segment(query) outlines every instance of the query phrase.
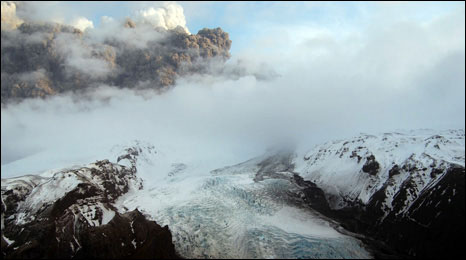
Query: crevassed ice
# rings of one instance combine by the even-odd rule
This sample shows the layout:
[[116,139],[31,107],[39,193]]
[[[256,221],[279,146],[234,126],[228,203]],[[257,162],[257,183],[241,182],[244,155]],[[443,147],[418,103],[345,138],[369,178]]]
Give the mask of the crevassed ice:
[[[272,179],[256,183],[252,181],[251,176],[246,170],[243,174],[227,174],[216,176],[209,174],[194,174],[188,170],[173,177],[157,178],[157,182],[146,183],[144,190],[125,195],[117,202],[131,209],[138,208],[143,212],[148,214],[161,225],[168,225],[172,233],[176,249],[182,256],[189,258],[370,258],[371,256],[363,247],[361,242],[351,237],[340,234],[331,227],[329,223],[308,210],[301,209],[287,205],[282,196],[290,187],[289,181]],[[153,174],[163,174],[154,169]]]

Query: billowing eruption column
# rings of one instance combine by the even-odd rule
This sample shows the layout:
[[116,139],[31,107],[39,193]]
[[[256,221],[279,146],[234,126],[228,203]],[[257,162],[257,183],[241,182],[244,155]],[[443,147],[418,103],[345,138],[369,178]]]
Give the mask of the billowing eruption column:
[[[93,28],[92,23],[84,18],[77,19],[78,23],[71,25],[48,22],[29,21],[25,18],[15,16],[24,5],[2,2],[1,59],[1,103],[27,98],[42,97],[70,91],[76,92],[104,85],[122,88],[132,88],[164,90],[174,85],[177,77],[194,73],[204,73],[208,71],[208,64],[212,61],[222,65],[230,56],[231,41],[228,34],[221,29],[202,29],[196,34],[190,34],[184,18],[182,7],[173,3],[155,9],[151,8],[139,12],[134,19],[127,18],[123,21],[116,21],[112,18],[103,17],[101,28]],[[88,21],[85,27],[82,21]]]

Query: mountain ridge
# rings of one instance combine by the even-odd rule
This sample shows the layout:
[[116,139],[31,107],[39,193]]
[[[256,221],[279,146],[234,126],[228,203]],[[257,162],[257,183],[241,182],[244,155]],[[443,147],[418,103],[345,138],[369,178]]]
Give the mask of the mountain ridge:
[[342,222],[345,228],[358,233],[362,233],[382,241],[396,251],[407,256],[426,257],[439,256],[447,254],[453,256],[460,254],[460,244],[465,241],[464,219],[465,215],[464,204],[464,130],[434,131],[425,130],[400,133],[387,133],[380,135],[362,135],[346,140],[330,142],[318,146],[295,160],[300,175],[306,180],[316,183],[324,192],[331,209],[324,213]]
[[[46,217],[35,219],[31,215],[47,216],[56,215],[69,220],[74,209],[83,216],[80,221],[88,226],[74,243],[72,237],[64,237],[64,241],[71,241],[64,256],[75,254],[82,241],[90,241],[87,234],[104,231],[108,225],[116,222],[124,226],[131,227],[130,215],[136,214],[169,226],[172,236],[164,235],[177,251],[173,256],[193,257],[210,256],[264,256],[317,257],[312,248],[320,247],[320,256],[393,258],[398,257],[419,257],[443,255],[453,256],[461,253],[460,246],[464,241],[464,130],[436,131],[432,130],[357,136],[353,138],[327,142],[303,153],[290,149],[269,152],[241,163],[208,171],[157,150],[152,144],[138,141],[128,146],[115,146],[111,153],[115,162],[104,160],[91,164],[9,179],[2,179],[2,223],[7,227],[2,234],[2,244],[9,257],[31,251],[15,246],[14,242],[30,240],[11,236],[22,228],[31,228],[30,223],[42,222]],[[54,187],[54,182],[64,182],[65,192],[55,189],[46,196],[27,199],[30,194],[41,194],[39,187]],[[136,248],[115,244],[106,246],[115,247],[113,254],[136,254]],[[134,232],[126,232],[132,228],[123,228],[125,232],[112,230],[133,240]],[[283,219],[298,221],[300,229],[282,223]],[[341,169],[342,182],[333,182],[337,169]],[[94,249],[82,249],[83,255],[92,256]],[[365,243],[364,247],[346,236],[350,236]],[[353,178],[360,181],[361,185],[351,186]],[[336,242],[346,250],[334,249]],[[236,231],[232,245],[232,227]],[[152,244],[151,250],[158,250],[157,244]],[[261,237],[267,239],[268,243],[259,242]],[[244,248],[244,241],[249,241],[249,246]],[[142,225],[153,225],[143,221]],[[126,239],[125,245],[132,241]]]

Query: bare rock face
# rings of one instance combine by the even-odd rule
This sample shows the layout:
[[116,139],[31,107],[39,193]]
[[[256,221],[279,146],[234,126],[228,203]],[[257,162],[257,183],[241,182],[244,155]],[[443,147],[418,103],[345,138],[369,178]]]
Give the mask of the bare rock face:
[[44,97],[70,91],[81,92],[85,89],[97,87],[103,85],[124,88],[148,88],[160,91],[174,85],[177,77],[194,73],[205,73],[207,69],[206,65],[211,59],[220,64],[230,57],[229,50],[232,44],[228,34],[219,28],[213,29],[202,29],[195,35],[190,35],[181,27],[170,30],[159,28],[143,28],[128,18],[121,26],[120,31],[116,33],[126,36],[105,36],[104,40],[92,35],[86,34],[73,27],[57,24],[43,24],[23,23],[13,30],[1,30],[1,103],[27,98]]
[[2,256],[6,258],[142,258],[178,258],[173,245],[171,233],[167,226],[162,227],[153,221],[147,220],[145,216],[137,210],[124,213],[119,212],[113,205],[116,199],[131,189],[136,190],[142,189],[142,181],[136,177],[136,148],[127,149],[130,154],[121,156],[131,159],[131,167],[112,163],[107,160],[98,161],[84,167],[65,170],[53,173],[51,177],[37,176],[25,176],[9,179],[2,179]]
[[[404,205],[403,203],[409,195],[409,190],[415,186],[409,183],[404,183],[401,192],[395,197],[394,202],[395,207],[383,220],[378,223],[367,222],[371,218],[361,219],[369,225],[368,233],[377,238],[384,241],[388,244],[407,255],[418,257],[451,256],[457,256],[461,255],[465,239],[465,167],[457,165],[452,165],[444,170],[438,182],[422,192],[410,207],[406,211],[399,213]],[[370,214],[379,208],[372,202],[366,210],[366,216],[371,216],[376,217],[377,215]]]
[[362,170],[362,171],[367,173],[371,175],[376,175],[379,169],[379,164],[376,160],[374,156],[375,155],[371,155],[367,157],[367,160],[365,164],[363,165]]

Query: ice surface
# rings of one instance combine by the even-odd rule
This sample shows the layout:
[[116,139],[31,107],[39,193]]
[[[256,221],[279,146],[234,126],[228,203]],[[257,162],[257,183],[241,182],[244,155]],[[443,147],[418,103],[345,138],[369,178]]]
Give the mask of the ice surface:
[[370,254],[365,250],[360,241],[337,232],[330,224],[311,211],[297,208],[286,205],[281,198],[275,197],[275,189],[287,190],[289,186],[288,181],[271,179],[261,182],[254,182],[253,177],[257,167],[254,161],[216,171],[207,164],[200,163],[194,164],[184,163],[181,171],[179,158],[173,159],[166,154],[151,161],[138,162],[138,175],[144,179],[144,190],[131,190],[116,202],[116,207],[123,211],[125,206],[128,210],[138,209],[161,225],[168,225],[172,233],[176,249],[182,256],[189,258],[371,258]]

